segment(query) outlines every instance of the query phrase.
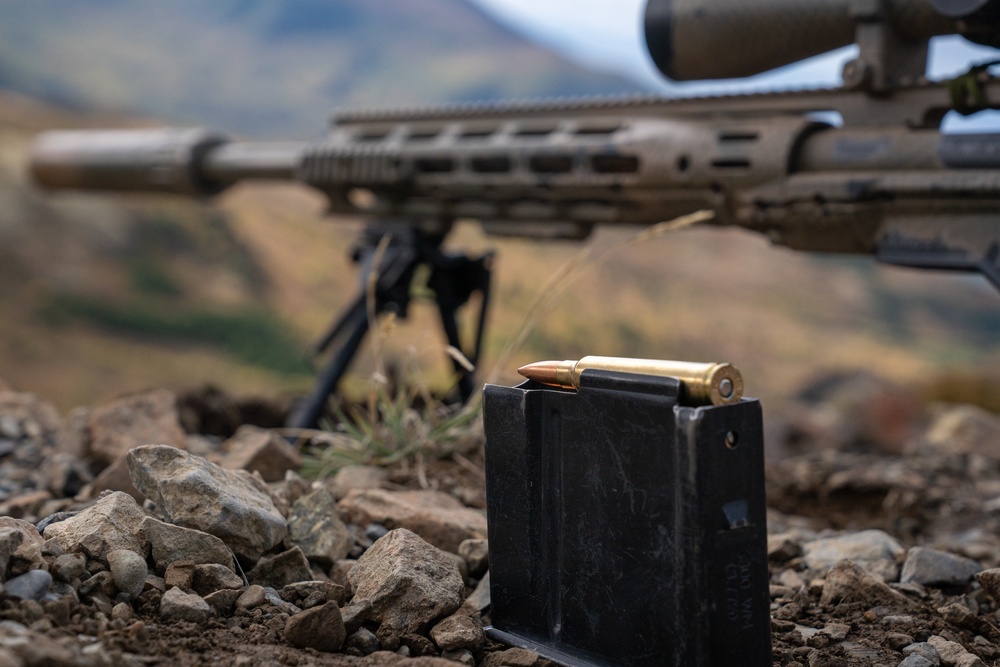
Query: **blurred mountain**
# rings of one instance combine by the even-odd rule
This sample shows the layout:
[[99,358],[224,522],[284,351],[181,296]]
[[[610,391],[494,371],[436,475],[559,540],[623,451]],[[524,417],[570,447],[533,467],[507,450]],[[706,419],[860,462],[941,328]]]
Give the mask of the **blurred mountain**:
[[636,84],[582,69],[507,30],[476,7],[461,0],[176,0],[167,3],[154,0],[47,0],[43,2],[0,2],[0,87],[80,110],[125,112],[154,116],[166,122],[206,125],[248,135],[302,138],[321,134],[334,107],[405,105],[488,99],[637,92]]

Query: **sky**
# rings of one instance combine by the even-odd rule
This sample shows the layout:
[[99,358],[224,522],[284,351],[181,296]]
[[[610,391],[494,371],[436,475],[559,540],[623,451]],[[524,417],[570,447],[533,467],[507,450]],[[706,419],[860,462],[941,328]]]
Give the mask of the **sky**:
[[[647,55],[642,33],[642,15],[646,0],[470,0],[516,30],[586,66],[624,75],[656,90],[677,94],[704,94],[839,85],[842,64],[856,53],[855,47],[849,47],[768,73],[741,80],[681,83],[665,81],[655,68]],[[928,74],[933,78],[943,78],[964,72],[971,64],[999,58],[997,50],[974,45],[959,37],[943,37],[932,40]]]

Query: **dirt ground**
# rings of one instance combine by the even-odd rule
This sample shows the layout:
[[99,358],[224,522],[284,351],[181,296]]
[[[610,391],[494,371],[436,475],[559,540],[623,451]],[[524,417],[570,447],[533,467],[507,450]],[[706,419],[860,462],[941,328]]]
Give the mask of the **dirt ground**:
[[[957,429],[953,438],[936,444],[925,421],[910,446],[892,449],[816,436],[823,446],[803,447],[800,432],[784,457],[768,461],[767,472],[771,622],[773,664],[780,667],[898,667],[914,649],[928,641],[955,647],[955,656],[941,656],[941,666],[1000,665],[1000,588],[971,577],[948,583],[901,583],[898,570],[913,547],[930,547],[950,557],[972,560],[980,571],[1000,567],[1000,443],[1000,431]],[[199,623],[163,620],[159,609],[162,591],[147,589],[131,606],[84,596],[39,602],[0,595],[0,665],[411,665],[415,667],[451,664],[427,637],[403,637],[397,651],[324,653],[291,645],[282,635],[289,615],[269,604]],[[37,521],[57,499],[34,505],[25,504],[33,474],[48,467],[46,412],[35,404],[11,399],[0,413],[0,426],[7,430],[0,443],[0,477],[8,513]],[[422,456],[389,466],[385,484],[390,490],[435,489],[451,495],[467,507],[485,508],[485,482],[481,449],[441,458]],[[897,547],[889,561],[897,573],[883,579],[842,564],[819,570],[808,554],[817,540],[855,536],[875,530]],[[464,658],[465,663],[482,667],[547,665],[546,661],[532,654],[489,642]],[[188,397],[181,400],[188,429],[211,422],[212,409]],[[41,425],[14,438],[10,420],[30,412]],[[256,407],[257,420],[278,420],[280,411]],[[974,412],[977,427],[993,425],[994,414]],[[229,431],[240,421],[237,415],[228,426],[202,430]],[[465,594],[472,594],[476,580],[468,580]],[[486,625],[490,620],[488,608],[478,618]]]

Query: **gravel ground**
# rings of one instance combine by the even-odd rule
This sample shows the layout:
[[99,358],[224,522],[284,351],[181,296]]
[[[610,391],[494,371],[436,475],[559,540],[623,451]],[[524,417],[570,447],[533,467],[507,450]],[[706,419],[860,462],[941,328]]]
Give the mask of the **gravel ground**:
[[[0,389],[0,665],[439,665],[526,666],[547,664],[533,653],[492,643],[481,632],[489,614],[482,461],[475,451],[435,460],[417,460],[382,468],[353,467],[317,484],[298,477],[302,453],[265,428],[282,411],[261,401],[242,403],[216,393],[181,396],[155,390],[60,416],[43,399]],[[789,667],[848,665],[973,667],[1000,663],[1000,416],[967,406],[944,407],[913,425],[904,443],[882,448],[836,437],[836,421],[815,419],[817,406],[792,424],[796,453],[768,463],[769,555],[774,664]],[[805,432],[818,446],[803,446]]]

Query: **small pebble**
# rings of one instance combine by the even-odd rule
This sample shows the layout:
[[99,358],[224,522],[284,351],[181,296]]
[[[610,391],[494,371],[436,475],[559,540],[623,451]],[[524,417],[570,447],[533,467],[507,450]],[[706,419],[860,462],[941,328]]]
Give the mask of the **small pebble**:
[[31,570],[23,574],[8,580],[4,585],[7,596],[28,600],[41,600],[49,590],[53,582],[52,576],[46,570]]
[[375,523],[366,525],[364,536],[373,542],[378,540],[389,532],[385,526]]
[[266,595],[263,587],[255,584],[250,586],[240,595],[236,601],[236,609],[252,609],[265,603],[266,599]]
[[163,593],[160,604],[160,616],[166,620],[182,620],[197,623],[203,623],[208,619],[211,613],[211,607],[198,595],[185,593],[178,588],[174,587]]
[[900,579],[901,583],[914,582],[925,585],[962,585],[966,583],[975,575],[983,569],[977,562],[967,558],[946,552],[924,547],[914,547],[909,550],[901,572]]
[[108,553],[107,558],[112,577],[118,589],[133,599],[137,598],[143,590],[148,571],[145,559],[133,551],[125,549],[118,549]]
[[368,655],[380,649],[380,644],[374,633],[367,629],[362,627],[345,639],[345,648],[354,648],[362,655]]
[[904,656],[910,656],[917,655],[922,657],[932,664],[936,666],[940,665],[940,657],[938,652],[931,644],[924,642],[910,644],[903,648],[902,652]]
[[125,602],[121,602],[113,606],[111,616],[112,620],[127,622],[132,620],[133,612],[131,605]]

